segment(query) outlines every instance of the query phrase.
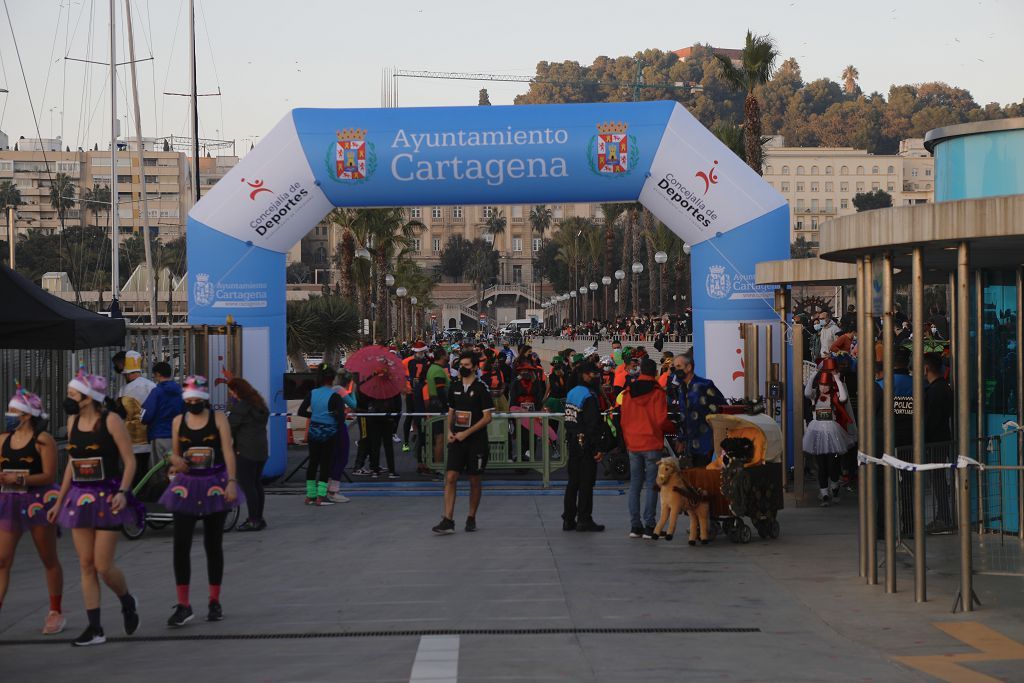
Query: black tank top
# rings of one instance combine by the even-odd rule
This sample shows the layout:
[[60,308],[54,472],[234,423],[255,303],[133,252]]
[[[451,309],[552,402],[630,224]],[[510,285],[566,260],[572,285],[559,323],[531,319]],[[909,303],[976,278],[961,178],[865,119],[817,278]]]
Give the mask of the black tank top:
[[42,460],[36,448],[37,436],[36,432],[25,446],[15,449],[12,444],[14,435],[12,432],[4,442],[0,454],[0,470],[28,470],[29,476],[43,473]]
[[211,467],[224,463],[220,435],[216,423],[214,410],[209,410],[207,423],[199,429],[191,429],[187,424],[188,414],[183,415],[181,423],[179,427],[178,440],[181,447],[181,452],[186,461],[189,461],[188,452],[191,449],[211,449],[214,458],[207,467]]
[[122,472],[122,463],[119,451],[115,442],[106,425],[108,411],[102,411],[93,430],[87,432],[77,429],[80,417],[74,416],[68,440],[67,450],[69,457],[73,460],[78,460],[98,457],[102,458],[105,479],[118,478]]

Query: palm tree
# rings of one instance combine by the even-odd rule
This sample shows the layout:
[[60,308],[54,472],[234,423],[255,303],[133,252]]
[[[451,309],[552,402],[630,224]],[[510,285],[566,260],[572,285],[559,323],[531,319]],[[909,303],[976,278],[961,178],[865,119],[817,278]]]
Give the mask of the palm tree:
[[851,64],[844,68],[841,76],[844,83],[844,91],[849,95],[853,95],[856,93],[857,85],[856,81],[859,77],[859,71]]
[[329,220],[333,229],[339,229],[343,232],[336,252],[333,256],[335,266],[338,272],[338,283],[340,287],[341,294],[349,300],[353,300],[354,290],[354,284],[352,274],[353,261],[355,257],[355,237],[353,233],[353,229],[357,215],[354,209],[337,208],[330,213]]
[[77,188],[72,180],[67,174],[61,173],[57,173],[52,182],[50,193],[50,203],[52,208],[57,212],[61,227],[62,233],[65,226],[64,224],[67,211],[74,206],[76,200]]
[[[19,189],[14,185],[12,181],[6,180],[0,183],[0,210],[3,214],[5,222],[9,220],[10,214],[8,210],[9,207],[16,207],[24,203],[21,197]],[[5,233],[10,239],[14,240],[15,236],[11,234],[11,227],[8,222]]]
[[765,84],[770,80],[775,68],[775,62],[779,54],[774,40],[769,36],[758,36],[748,30],[740,68],[736,67],[728,57],[716,54],[715,58],[721,69],[723,78],[732,86],[745,92],[744,113],[744,132],[747,164],[758,174],[762,174],[762,127],[760,105],[754,93],[757,87]]
[[605,243],[604,262],[604,275],[612,276],[615,269],[613,263],[614,255],[615,233],[615,225],[621,215],[626,211],[627,205],[619,203],[605,203],[600,205],[604,220],[605,229],[604,236]]
[[470,255],[465,268],[465,276],[474,283],[478,294],[478,302],[477,307],[478,311],[483,311],[483,293],[485,283],[493,277],[493,264],[488,253],[482,249],[474,249]]
[[403,208],[384,208],[382,209],[359,209],[353,225],[361,243],[369,250],[373,261],[377,290],[377,311],[380,320],[389,321],[388,311],[389,293],[385,280],[393,260],[402,256],[408,249],[418,230],[423,230],[427,227],[419,220],[408,220]]
[[[550,227],[552,220],[552,212],[550,208],[544,205],[537,205],[531,209],[529,217],[532,233],[536,233],[537,237],[543,240],[545,231]],[[538,300],[543,303],[543,278],[536,278],[536,259],[531,240],[530,250],[531,256],[531,266],[532,278],[535,284],[539,284]]]
[[713,134],[741,160],[746,161],[746,153],[743,129],[739,126],[726,122],[719,122],[712,130]]
[[93,211],[94,216],[99,212],[103,212],[106,216],[106,223],[108,228],[110,224],[111,210],[111,191],[110,186],[102,185],[94,188],[83,193],[83,202],[88,192],[90,201],[85,204],[85,207]]
[[[505,233],[507,226],[507,220],[503,215],[500,209],[496,207],[491,207],[491,214],[487,219],[485,225],[485,233],[491,236],[493,246],[497,251],[497,237]],[[505,278],[505,273],[504,262],[502,262],[501,274],[503,282]]]

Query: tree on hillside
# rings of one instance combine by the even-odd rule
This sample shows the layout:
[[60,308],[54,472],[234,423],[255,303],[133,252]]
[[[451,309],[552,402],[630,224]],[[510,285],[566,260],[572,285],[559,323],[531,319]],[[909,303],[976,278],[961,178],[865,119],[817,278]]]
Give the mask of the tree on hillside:
[[762,174],[762,125],[760,107],[755,90],[769,81],[774,71],[775,61],[779,54],[774,41],[770,36],[758,36],[748,30],[742,56],[741,67],[736,67],[729,58],[722,55],[715,55],[725,80],[734,87],[745,92],[744,109],[744,135],[747,164],[758,174]]
[[491,105],[488,91],[485,87],[479,90],[478,106],[487,106]]
[[851,64],[844,68],[841,77],[842,77],[844,90],[846,94],[851,96],[856,94],[858,89],[857,80],[859,77],[859,71]]
[[852,200],[857,212],[867,211],[882,208],[893,207],[891,194],[883,190],[879,189],[869,192],[857,193]]

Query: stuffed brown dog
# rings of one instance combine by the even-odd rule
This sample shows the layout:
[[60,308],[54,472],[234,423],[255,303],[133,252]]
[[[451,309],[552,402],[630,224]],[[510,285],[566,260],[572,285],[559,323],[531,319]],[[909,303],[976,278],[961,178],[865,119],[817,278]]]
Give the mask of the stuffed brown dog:
[[[709,504],[705,492],[690,486],[683,480],[677,459],[673,457],[665,457],[660,460],[655,487],[659,491],[660,503],[660,517],[654,534],[670,541],[674,535],[678,516],[682,511],[690,516],[689,544],[695,546],[699,529],[701,545],[707,545],[709,538]],[[667,523],[668,527],[667,532],[663,531]]]

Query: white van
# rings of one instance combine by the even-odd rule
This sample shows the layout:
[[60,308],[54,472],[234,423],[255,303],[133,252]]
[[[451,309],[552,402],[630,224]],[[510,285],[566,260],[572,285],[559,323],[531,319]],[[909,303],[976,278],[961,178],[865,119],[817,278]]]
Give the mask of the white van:
[[539,321],[536,319],[518,319],[508,322],[502,329],[503,333],[508,334],[517,331],[521,331],[533,328],[539,326]]

